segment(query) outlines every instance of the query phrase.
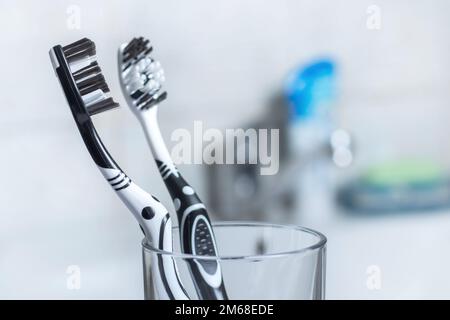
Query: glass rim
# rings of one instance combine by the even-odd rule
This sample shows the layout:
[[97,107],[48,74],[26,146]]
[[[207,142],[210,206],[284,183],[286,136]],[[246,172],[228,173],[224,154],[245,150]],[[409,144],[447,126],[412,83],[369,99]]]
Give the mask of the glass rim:
[[[206,256],[202,256],[177,252],[172,252],[159,249],[154,247],[144,239],[142,241],[142,246],[144,250],[163,255],[170,256],[174,258],[217,261],[232,260],[260,260],[284,257],[294,255],[302,255],[324,248],[327,242],[327,238],[321,233],[312,229],[295,225],[289,225],[275,224],[263,222],[228,221],[226,222],[221,222],[211,223],[215,227],[268,227],[278,229],[293,230],[298,231],[312,235],[316,238],[317,241],[310,245],[298,249],[265,254],[242,255]],[[178,229],[178,225],[172,228],[174,229]]]

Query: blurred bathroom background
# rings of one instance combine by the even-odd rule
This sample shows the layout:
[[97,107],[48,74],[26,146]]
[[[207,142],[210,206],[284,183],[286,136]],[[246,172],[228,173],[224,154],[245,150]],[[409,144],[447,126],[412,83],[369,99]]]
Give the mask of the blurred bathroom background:
[[[123,106],[98,118],[97,123],[113,155],[132,179],[159,197],[172,210],[171,203],[139,127],[120,94],[116,65],[116,47],[137,34],[150,38],[166,72],[169,99],[160,107],[160,126],[169,145],[172,131],[182,127],[192,132],[194,121],[202,121],[205,128],[280,128],[280,172],[273,176],[260,176],[254,166],[179,165],[183,173],[211,208],[213,220],[257,220],[306,226],[324,233],[328,239],[327,274],[327,299],[409,299],[450,298],[450,253],[450,193],[449,189],[450,151],[448,144],[450,114],[449,9],[448,0],[363,0],[173,1],[105,1],[20,1],[4,0],[0,2],[0,19],[3,48],[0,61],[3,78],[0,82],[0,137],[3,186],[0,196],[0,298],[113,299],[142,299],[141,231],[128,211],[105,183],[85,149],[50,64],[47,51],[55,44],[67,44],[85,36],[95,40],[99,59],[116,100]],[[75,270],[81,271],[81,288],[67,287],[67,280]]]

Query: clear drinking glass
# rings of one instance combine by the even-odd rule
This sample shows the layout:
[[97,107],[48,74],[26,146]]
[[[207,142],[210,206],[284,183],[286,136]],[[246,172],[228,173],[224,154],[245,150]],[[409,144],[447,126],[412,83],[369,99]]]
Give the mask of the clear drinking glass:
[[326,237],[320,233],[303,227],[278,225],[262,223],[225,222],[213,224],[219,255],[218,257],[209,257],[184,254],[180,252],[178,226],[173,229],[174,241],[174,252],[167,252],[158,250],[144,240],[142,244],[143,254],[144,289],[145,299],[159,299],[153,289],[152,275],[150,264],[158,259],[158,255],[163,255],[172,258],[178,267],[180,278],[191,299],[198,299],[190,274],[188,267],[191,260],[215,260],[220,263],[226,290],[230,299],[257,300],[274,299],[310,299],[319,300],[325,298],[325,283]]

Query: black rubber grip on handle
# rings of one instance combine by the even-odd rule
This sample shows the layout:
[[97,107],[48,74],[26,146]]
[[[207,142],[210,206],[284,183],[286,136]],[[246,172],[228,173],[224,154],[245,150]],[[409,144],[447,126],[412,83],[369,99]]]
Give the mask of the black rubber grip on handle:
[[[191,212],[185,220],[181,230],[183,239],[183,251],[186,253],[201,256],[217,256],[217,250],[214,241],[214,236],[209,220],[205,214],[207,210],[200,209]],[[194,283],[201,299],[206,300],[227,300],[228,298],[224,285],[219,262],[213,259],[207,260],[191,260],[189,262],[189,266],[194,279]],[[217,280],[218,285],[214,286],[205,278],[204,274]]]
[[[194,248],[193,248],[196,255],[205,256],[217,256],[216,249],[214,245],[210,228],[203,219],[196,223],[195,228],[193,232],[193,238]],[[213,273],[216,271],[210,271]]]

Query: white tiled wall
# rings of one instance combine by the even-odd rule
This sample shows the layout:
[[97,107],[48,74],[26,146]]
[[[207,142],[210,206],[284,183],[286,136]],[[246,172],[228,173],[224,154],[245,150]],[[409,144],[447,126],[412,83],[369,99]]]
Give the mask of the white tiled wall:
[[[161,108],[160,117],[163,132],[167,138],[173,129],[181,127],[191,129],[193,120],[204,120],[209,127],[239,126],[261,112],[269,99],[280,87],[285,74],[295,65],[319,56],[333,56],[339,63],[342,91],[340,102],[339,121],[355,133],[360,161],[370,161],[382,149],[394,154],[412,155],[425,153],[444,163],[450,161],[450,152],[445,149],[449,130],[448,92],[450,63],[447,59],[450,47],[449,26],[447,14],[450,4],[447,0],[419,1],[316,0],[140,1],[90,1],[82,0],[60,1],[23,1],[2,0],[0,4],[0,25],[2,44],[0,92],[0,139],[3,186],[0,198],[0,298],[141,298],[140,232],[135,222],[105,184],[84,148],[49,62],[47,50],[53,45],[69,43],[83,36],[96,40],[99,60],[117,100],[124,102],[120,94],[115,66],[117,45],[135,35],[150,37],[167,73],[169,98]],[[155,169],[136,121],[126,108],[100,116],[99,123],[103,136],[121,165],[134,180],[169,204],[169,200]],[[366,28],[367,8],[374,3],[382,9],[382,30],[372,32]],[[79,264],[82,272],[82,289],[77,291],[66,289],[66,267]],[[67,8],[76,4],[81,10],[81,30],[67,29]],[[198,167],[185,168],[186,175],[201,191],[203,186]],[[357,292],[348,292],[332,291],[331,297],[357,297]],[[332,288],[334,279],[327,279]]]

